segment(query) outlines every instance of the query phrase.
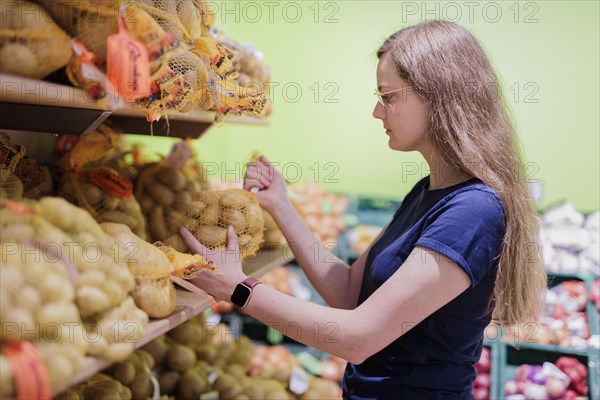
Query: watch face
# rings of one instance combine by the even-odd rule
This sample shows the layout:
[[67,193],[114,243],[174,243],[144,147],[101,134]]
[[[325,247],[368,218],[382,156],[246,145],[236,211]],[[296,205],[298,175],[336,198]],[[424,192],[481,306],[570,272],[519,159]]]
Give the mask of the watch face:
[[235,289],[231,297],[231,302],[239,307],[244,307],[249,298],[251,293],[251,289],[246,286],[242,284],[238,284]]

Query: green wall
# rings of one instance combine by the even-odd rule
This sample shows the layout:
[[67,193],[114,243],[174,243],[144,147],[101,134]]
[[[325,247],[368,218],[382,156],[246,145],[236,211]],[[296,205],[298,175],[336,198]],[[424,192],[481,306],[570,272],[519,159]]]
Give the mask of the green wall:
[[[218,11],[217,26],[238,40],[251,43],[261,50],[272,70],[274,112],[267,127],[228,124],[211,129],[197,144],[203,158],[219,168],[212,178],[223,177],[223,166],[230,170],[254,149],[260,150],[273,161],[282,163],[288,179],[317,180],[329,190],[346,193],[401,198],[419,178],[428,174],[419,153],[401,153],[389,150],[381,122],[370,116],[376,101],[374,96],[376,59],[374,51],[385,37],[403,26],[433,18],[449,19],[467,26],[483,43],[497,68],[516,120],[528,163],[527,176],[543,181],[545,194],[541,207],[565,198],[584,211],[598,210],[600,199],[599,131],[599,48],[599,5],[598,1],[476,2],[469,8],[469,2],[331,1],[262,2],[208,1]],[[151,143],[155,151],[164,152],[166,140],[156,139]]]

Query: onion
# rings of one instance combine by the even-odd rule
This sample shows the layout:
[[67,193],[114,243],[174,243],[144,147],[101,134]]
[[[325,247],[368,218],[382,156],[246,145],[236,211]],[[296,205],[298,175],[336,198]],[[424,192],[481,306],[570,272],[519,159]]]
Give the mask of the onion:
[[525,387],[524,393],[523,393],[528,400],[546,400],[548,396],[548,394],[545,387],[541,385],[535,384],[530,384]]
[[484,388],[478,388],[473,391],[473,395],[475,400],[489,400],[489,390]]
[[513,380],[509,380],[511,381],[507,381],[504,385],[504,389],[505,395],[510,395],[517,394],[518,392],[518,387],[517,383]]
[[338,380],[339,374],[338,367],[336,363],[332,361],[323,361],[322,364],[322,368],[321,377],[330,381],[337,382]]
[[515,380],[518,382],[522,382],[528,379],[529,373],[532,369],[531,365],[525,364],[521,365],[520,365],[515,373]]
[[491,383],[490,377],[489,375],[484,373],[485,374],[481,374],[476,377],[474,383],[475,387],[478,387],[489,388]]
[[545,389],[546,387],[547,392],[551,399],[558,399],[562,397],[566,389],[565,383],[561,380],[553,377],[549,377],[546,382]]

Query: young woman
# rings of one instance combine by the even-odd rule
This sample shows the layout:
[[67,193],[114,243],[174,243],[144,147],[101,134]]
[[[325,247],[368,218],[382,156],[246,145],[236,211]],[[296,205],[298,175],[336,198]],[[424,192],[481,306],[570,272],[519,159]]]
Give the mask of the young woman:
[[403,29],[389,37],[378,51],[377,88],[378,100],[372,116],[382,121],[391,150],[420,152],[432,171],[409,192],[391,222],[369,248],[351,267],[339,260],[331,263],[332,255],[323,251],[318,259],[310,248],[316,240],[287,199],[285,182],[265,157],[249,165],[244,184],[246,189],[257,188],[260,204],[271,213],[293,247],[297,261],[330,308],[292,298],[264,285],[239,287],[246,278],[234,250],[238,239],[230,227],[227,252],[210,255],[185,228],[180,232],[190,248],[215,261],[223,275],[202,275],[193,282],[219,299],[243,303],[245,312],[283,332],[292,327],[298,341],[349,360],[343,385],[345,399],[470,399],[475,370],[482,348],[484,328],[494,319],[505,326],[535,320],[547,279],[536,249],[537,219],[522,172],[522,163],[510,119],[498,94],[498,81],[481,46],[469,32],[455,23],[431,21]]

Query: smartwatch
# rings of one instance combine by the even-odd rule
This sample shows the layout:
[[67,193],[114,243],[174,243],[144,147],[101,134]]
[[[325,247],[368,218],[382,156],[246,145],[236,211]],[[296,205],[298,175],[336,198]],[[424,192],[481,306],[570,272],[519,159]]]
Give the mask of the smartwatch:
[[231,296],[231,303],[243,309],[247,305],[252,293],[255,286],[261,283],[258,279],[253,277],[249,277],[242,282],[237,285],[234,291]]

